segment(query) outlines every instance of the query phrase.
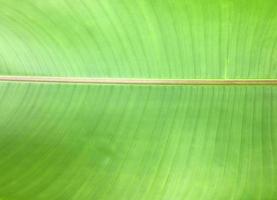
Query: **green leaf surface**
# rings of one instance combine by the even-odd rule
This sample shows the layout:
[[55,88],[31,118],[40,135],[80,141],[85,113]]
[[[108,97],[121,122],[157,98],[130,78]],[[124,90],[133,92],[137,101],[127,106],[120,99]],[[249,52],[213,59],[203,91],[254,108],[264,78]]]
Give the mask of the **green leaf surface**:
[[[0,200],[277,200],[277,87],[267,85],[210,85],[164,86],[144,85],[80,84],[4,82],[0,79]],[[79,78],[114,78],[154,80],[177,79],[185,80],[192,79],[253,79],[270,79],[277,82],[277,4],[274,0],[77,0],[0,0],[0,76],[46,77]]]
[[66,0],[0,0],[0,74],[13,75],[47,75],[59,76],[153,78],[226,79],[268,79],[277,78],[277,52],[276,48],[277,36],[277,7],[276,0],[144,0],[137,1],[123,0],[77,0],[73,2]]
[[276,87],[204,86],[169,86],[99,86],[77,85],[1,84],[0,91],[2,95],[0,107],[0,123],[1,130],[0,139],[0,198],[7,199],[121,199],[152,199],[203,199],[207,200],[224,199],[276,199],[277,191],[276,151],[277,127],[277,91]]

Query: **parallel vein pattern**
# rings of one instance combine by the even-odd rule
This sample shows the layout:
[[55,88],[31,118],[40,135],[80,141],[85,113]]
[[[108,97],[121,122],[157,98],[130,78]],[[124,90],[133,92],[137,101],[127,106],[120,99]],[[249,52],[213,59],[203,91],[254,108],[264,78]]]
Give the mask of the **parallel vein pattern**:
[[234,87],[206,86],[137,86],[59,85],[1,83],[0,88],[0,111],[1,115],[0,122],[0,199],[32,199],[36,200],[57,199],[61,200],[76,199],[80,200],[95,199],[118,199],[122,200],[137,199],[172,199],[176,200],[191,199],[209,200],[224,199],[276,199],[277,193],[276,159],[277,119],[276,113],[277,105],[277,89],[273,86]]
[[[0,88],[0,200],[188,200],[277,200],[277,187],[277,88],[270,83],[277,83],[277,0],[141,0],[137,1],[123,0],[0,0],[0,77],[23,77],[19,80],[1,80]],[[151,85],[109,85],[72,82],[68,84],[55,84],[65,82],[52,80],[56,77],[72,78],[79,81],[88,76],[91,80],[123,80],[201,80],[206,83],[210,80],[244,80],[267,81],[268,85],[247,87],[239,85],[211,86],[168,86],[163,84]],[[26,83],[26,77],[51,77],[51,81],[32,81],[37,84]]]
[[138,1],[122,0],[79,0],[75,1],[61,0],[50,1],[22,0],[0,0],[0,75],[28,75],[51,76],[104,77],[197,79],[277,79],[277,73],[277,14],[277,5],[275,0],[184,0],[142,0]]

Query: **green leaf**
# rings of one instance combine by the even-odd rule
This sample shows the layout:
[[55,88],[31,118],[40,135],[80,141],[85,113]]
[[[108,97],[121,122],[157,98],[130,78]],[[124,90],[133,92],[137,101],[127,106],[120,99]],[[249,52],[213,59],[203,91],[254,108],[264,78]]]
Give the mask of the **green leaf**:
[[205,86],[166,86],[162,87],[142,86],[37,85],[27,84],[2,84],[0,90],[3,95],[0,110],[3,116],[0,121],[1,126],[0,151],[1,162],[0,195],[8,199],[201,199],[260,199],[275,199],[277,178],[276,173],[276,143],[277,117],[275,111],[277,107],[277,91],[275,87]]
[[46,1],[32,0],[0,0],[0,200],[174,200],[220,200],[225,199],[240,200],[277,199],[277,90],[276,85],[169,85],[96,84],[3,82],[2,76],[19,76],[35,78],[40,76],[70,78],[114,78],[154,80],[177,79],[185,80],[192,79],[252,79],[270,79],[276,84],[277,72],[277,3],[273,0],[142,0],[138,1],[122,0],[50,0]]
[[1,32],[0,43],[0,73],[8,75],[41,75],[89,77],[169,78],[204,79],[209,78],[228,79],[272,79],[277,78],[277,72],[276,68],[277,58],[276,42],[277,38],[277,5],[275,0],[172,0],[142,0],[138,1],[122,0],[78,0],[74,2],[63,0],[36,1],[32,0],[0,0],[0,28]]

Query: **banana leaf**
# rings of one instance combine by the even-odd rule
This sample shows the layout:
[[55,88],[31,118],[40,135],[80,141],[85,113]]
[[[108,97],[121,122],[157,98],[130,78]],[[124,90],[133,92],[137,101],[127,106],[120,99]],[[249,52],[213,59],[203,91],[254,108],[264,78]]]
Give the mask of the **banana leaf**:
[[19,0],[0,0],[0,76],[42,77],[131,79],[152,80],[246,80],[245,85],[152,85],[114,84],[40,83],[0,81],[0,200],[145,200],[218,200],[227,199],[240,200],[277,199],[277,85],[247,85],[247,80],[267,80],[277,81],[277,3],[273,0],[143,0],[138,1],[124,0]]

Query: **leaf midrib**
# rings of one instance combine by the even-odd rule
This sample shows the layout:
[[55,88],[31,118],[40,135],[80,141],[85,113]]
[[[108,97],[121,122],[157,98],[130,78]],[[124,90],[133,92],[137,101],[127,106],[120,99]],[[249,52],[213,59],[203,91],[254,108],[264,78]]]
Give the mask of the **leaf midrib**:
[[277,85],[277,79],[152,79],[130,78],[102,78],[80,77],[68,77],[46,76],[0,76],[0,82],[17,82],[40,83],[54,83],[67,84],[65,83],[74,84],[112,84],[135,85]]

